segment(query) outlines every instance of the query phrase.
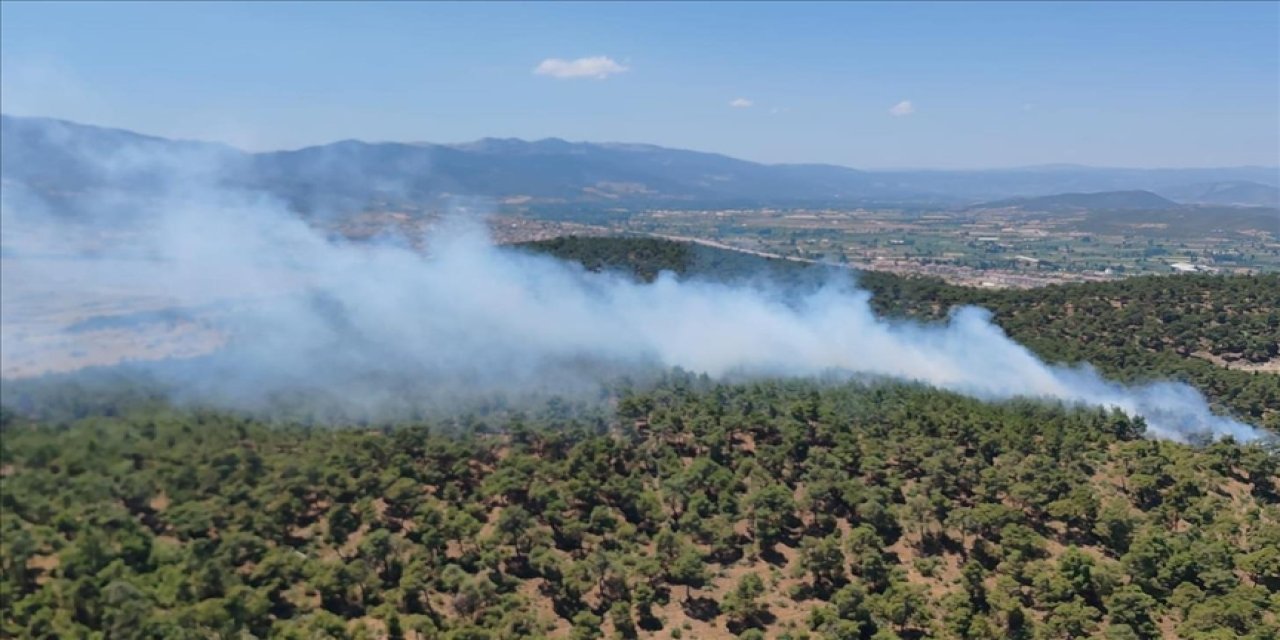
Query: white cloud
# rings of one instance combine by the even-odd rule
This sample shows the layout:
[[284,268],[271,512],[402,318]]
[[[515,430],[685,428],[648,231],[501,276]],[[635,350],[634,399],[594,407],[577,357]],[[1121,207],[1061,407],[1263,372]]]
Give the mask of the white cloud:
[[889,109],[889,114],[896,117],[901,117],[910,115],[915,112],[915,108],[910,100],[903,100]]
[[745,98],[740,97],[733,100],[729,102],[729,106],[733,108],[749,108],[754,105],[753,101]]
[[545,75],[560,79],[587,78],[604,79],[612,75],[628,71],[627,67],[606,56],[595,56],[569,60],[558,58],[549,58],[542,61],[532,72],[537,75]]

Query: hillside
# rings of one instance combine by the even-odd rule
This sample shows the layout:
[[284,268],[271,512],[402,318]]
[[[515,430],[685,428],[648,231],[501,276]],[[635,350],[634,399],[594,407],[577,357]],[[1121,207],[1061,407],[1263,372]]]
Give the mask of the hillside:
[[[518,410],[496,397],[464,415],[379,424],[314,422],[293,414],[241,415],[177,403],[125,376],[64,376],[6,384],[7,404],[0,412],[0,637],[206,638],[211,637],[446,639],[551,638],[1079,638],[1269,638],[1280,632],[1280,459],[1272,443],[1185,445],[1142,438],[1144,424],[1120,414],[1022,401],[986,403],[908,383],[763,380],[731,383],[671,370],[655,381],[605,380],[598,400],[547,398]],[[1279,277],[1171,276],[1020,290],[966,289],[930,279],[857,273],[880,313],[935,322],[957,303],[982,303],[1011,335],[1051,361],[1091,361],[1110,374],[1130,379],[1172,375],[1192,381],[1224,408],[1261,425],[1280,430],[1280,376],[1222,369],[1196,355],[1200,351],[1249,360],[1275,358]],[[737,282],[772,280],[795,292],[856,274],[700,246],[643,238],[563,238],[524,246],[603,270]]]
[[677,374],[650,391],[621,392],[613,419],[552,402],[535,414],[477,416],[458,422],[368,428],[308,429],[201,411],[117,405],[112,413],[61,424],[33,423],[6,413],[3,424],[3,603],[0,632],[7,637],[79,637],[94,629],[129,638],[275,637],[282,638],[809,638],[1270,637],[1277,632],[1280,536],[1276,458],[1257,446],[1221,444],[1203,448],[1139,439],[1141,427],[1119,415],[1016,403],[992,405],[917,387],[773,383],[721,386]]
[[[872,304],[882,314],[940,322],[955,305],[974,304],[992,310],[993,320],[1011,336],[1049,362],[1090,363],[1107,374],[1131,380],[1171,377],[1189,382],[1226,409],[1280,432],[1280,375],[1228,369],[1210,363],[1207,356],[1245,363],[1280,363],[1280,274],[1229,277],[1197,275],[1135,277],[1111,282],[1059,285],[1023,290],[995,290],[954,286],[933,278],[903,277],[881,272],[856,273],[857,284],[873,293]],[[792,289],[811,289],[831,279],[855,277],[853,273],[701,246],[646,238],[562,238],[524,246],[582,263],[589,268],[622,270],[650,280],[663,269],[686,276],[743,283],[763,277]]]
[[112,162],[115,186],[136,186],[137,177],[167,170],[183,174],[194,166],[212,169],[213,177],[225,186],[246,187],[274,193],[301,211],[355,211],[375,203],[431,205],[456,197],[517,198],[539,202],[733,202],[765,200],[821,201],[855,197],[912,195],[908,192],[871,186],[857,170],[826,166],[773,166],[739,160],[722,155],[633,144],[572,143],[562,140],[487,139],[460,145],[421,143],[373,143],[351,140],[296,150],[248,154],[217,145],[178,142],[62,121],[3,116],[3,155],[24,161],[5,162],[4,179],[49,189],[75,191],[99,185],[100,165],[115,154],[145,157],[145,163]]
[[554,138],[541,140],[489,139],[463,144],[344,141],[289,151],[245,153],[220,144],[177,141],[64,121],[8,116],[0,116],[0,150],[6,159],[0,176],[8,187],[21,186],[36,190],[69,208],[102,199],[88,190],[128,188],[135,194],[164,190],[190,181],[265,191],[307,214],[349,214],[368,209],[442,207],[459,199],[486,198],[506,208],[533,208],[573,204],[600,207],[716,207],[785,205],[866,206],[950,206],[981,200],[1054,194],[1070,191],[1107,191],[1164,188],[1227,181],[1280,182],[1275,168],[1251,167],[1215,169],[1112,169],[1064,166],[976,171],[869,171],[822,164],[762,164],[709,153],[638,144],[571,142]]
[[1225,233],[1280,232],[1280,210],[1273,206],[1246,206],[1237,200],[1266,201],[1265,195],[1249,187],[1225,188],[1216,196],[1200,190],[1205,186],[1199,185],[1191,191],[1205,196],[1189,198],[1190,204],[1182,204],[1149,191],[1115,191],[1091,193],[1069,193],[1027,198],[1014,198],[988,202],[968,207],[972,211],[995,210],[1012,210],[1035,216],[1068,214],[1076,217],[1066,224],[1076,231],[1109,235],[1143,235],[1170,238],[1200,237]]
[[1184,205],[1173,208],[1120,210],[1089,210],[1073,227],[1079,231],[1103,234],[1126,234],[1140,236],[1168,238],[1198,238],[1260,232],[1280,235],[1280,209],[1268,207],[1219,206],[1208,205]]
[[1196,184],[1159,190],[1167,197],[1185,203],[1208,204],[1234,206],[1261,206],[1280,208],[1280,189],[1274,186],[1248,181],[1231,181],[1202,184]]
[[1158,210],[1179,207],[1177,203],[1148,191],[1135,190],[1131,191],[1114,191],[1090,193],[1067,193],[1029,198],[1020,198],[989,202],[973,208],[1017,208],[1029,211],[1067,211],[1096,209],[1119,210]]

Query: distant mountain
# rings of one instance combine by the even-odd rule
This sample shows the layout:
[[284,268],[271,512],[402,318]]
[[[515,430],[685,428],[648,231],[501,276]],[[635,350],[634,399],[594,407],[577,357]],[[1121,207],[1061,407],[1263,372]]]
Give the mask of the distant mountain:
[[766,165],[715,154],[635,144],[574,143],[554,138],[530,142],[516,139],[485,139],[466,144],[374,143],[352,140],[289,151],[246,153],[222,145],[177,141],[56,120],[2,116],[3,179],[62,193],[81,191],[110,184],[135,188],[160,187],[171,173],[208,175],[225,184],[267,190],[304,210],[357,208],[373,203],[422,203],[452,197],[479,197],[537,203],[668,204],[803,202],[856,202],[871,198],[918,201],[935,199],[927,194],[876,186],[862,171],[827,165]]
[[0,115],[0,176],[5,180],[39,187],[74,192],[108,185],[133,189],[155,187],[171,179],[174,166],[185,167],[188,172],[227,165],[243,158],[243,152],[222,144],[176,140],[144,135],[125,130],[90,126],[45,118],[24,118]]
[[542,203],[667,204],[858,201],[870,198],[918,200],[929,196],[918,192],[877,187],[862,171],[832,166],[799,167],[758,164],[721,155],[643,145],[576,143],[553,138],[536,141],[486,139],[462,145],[371,143],[349,141],[292,151],[255,154],[251,160],[252,171],[246,178],[252,185],[282,193],[304,208],[326,202],[363,199],[373,191],[387,197],[419,201],[448,196],[477,196]]
[[1023,212],[1029,217],[1045,217],[1060,216],[1068,225],[1060,228],[1092,233],[1136,235],[1146,235],[1157,229],[1160,237],[1202,238],[1206,235],[1219,235],[1223,233],[1250,233],[1258,231],[1273,234],[1280,232],[1280,210],[1274,207],[1256,206],[1230,206],[1206,204],[1181,204],[1146,190],[1131,190],[1088,193],[1068,193],[1026,198],[1012,198],[973,205],[969,210],[1011,209]]
[[1246,233],[1262,232],[1275,236],[1280,235],[1280,211],[1275,208],[1210,205],[1185,205],[1174,208],[1160,209],[1137,209],[1089,210],[1070,226],[1078,231],[1111,235],[1152,235],[1165,238],[1203,239],[1207,236],[1220,236],[1225,233]]
[[933,192],[967,200],[972,203],[1017,197],[1032,197],[1065,193],[1081,193],[1141,190],[1162,193],[1163,189],[1173,186],[1230,181],[1249,181],[1272,186],[1280,185],[1280,168],[1255,166],[1219,168],[1162,169],[1098,168],[1073,165],[1043,165],[1020,168],[971,171],[915,171],[869,172],[872,176],[889,182],[902,189],[926,188]]
[[1236,206],[1257,206],[1280,207],[1280,188],[1273,186],[1250,181],[1227,181],[1223,182],[1201,183],[1160,189],[1160,193],[1180,202],[1188,203]]
[[1151,192],[1142,190],[1112,191],[1090,193],[1069,193],[1027,198],[1016,198],[990,202],[977,205],[971,208],[1014,208],[1030,211],[1052,212],[1078,210],[1164,210],[1178,208],[1180,204]]
[[342,142],[287,151],[248,153],[221,144],[173,140],[52,119],[0,116],[0,176],[6,187],[29,187],[68,206],[101,207],[100,189],[163,190],[175,186],[215,183],[266,191],[304,212],[351,212],[370,207],[426,206],[459,198],[482,198],[499,206],[529,208],[536,212],[571,207],[896,206],[962,206],[976,202],[1077,192],[1149,190],[1221,183],[1256,183],[1265,187],[1280,184],[1277,169],[1257,167],[1214,169],[1102,169],[1060,165],[984,171],[867,171],[822,164],[760,164],[717,154],[638,144],[572,142],[554,138],[535,141],[490,138],[463,144]]

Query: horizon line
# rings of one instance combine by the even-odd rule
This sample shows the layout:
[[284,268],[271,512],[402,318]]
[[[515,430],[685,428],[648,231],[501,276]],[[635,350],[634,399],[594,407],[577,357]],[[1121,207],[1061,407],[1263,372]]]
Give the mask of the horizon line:
[[456,147],[487,141],[512,141],[528,144],[547,142],[604,146],[643,146],[672,151],[678,151],[719,156],[739,161],[766,166],[824,166],[869,173],[916,172],[936,172],[971,173],[1005,171],[1061,169],[1166,171],[1227,170],[1254,169],[1272,170],[1280,174],[1280,165],[1266,165],[1248,164],[1205,166],[1135,166],[1095,165],[1065,162],[1044,162],[1032,164],[962,168],[950,168],[919,166],[857,167],[826,162],[764,162],[747,159],[721,152],[679,147],[672,147],[646,142],[572,140],[556,136],[533,139],[517,137],[484,136],[480,138],[456,142],[441,142],[406,140],[369,140],[357,138],[345,138],[297,147],[250,150],[222,141],[202,138],[170,137],[117,126],[95,124],[49,116],[18,115],[0,112],[0,117],[31,120],[45,120],[83,127],[122,132],[143,137],[174,142],[219,145],[248,155],[260,155],[278,153],[292,153],[352,142],[373,146],[386,145]]

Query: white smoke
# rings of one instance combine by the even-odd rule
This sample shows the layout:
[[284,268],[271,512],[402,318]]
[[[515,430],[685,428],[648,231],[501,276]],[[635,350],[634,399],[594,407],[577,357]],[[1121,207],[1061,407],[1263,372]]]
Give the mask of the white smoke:
[[1179,382],[1126,386],[1103,379],[1089,367],[1049,366],[1006,336],[981,308],[958,308],[944,326],[885,320],[872,313],[868,293],[837,281],[799,299],[786,299],[765,288],[680,280],[667,273],[648,285],[620,275],[590,273],[575,265],[491,244],[479,224],[456,222],[433,232],[425,253],[392,242],[356,243],[330,240],[279,203],[259,194],[219,188],[206,158],[140,158],[135,149],[98,158],[105,174],[154,162],[169,167],[170,183],[161,191],[110,209],[123,217],[83,214],[68,219],[46,196],[6,182],[3,201],[3,363],[30,353],[49,337],[22,323],[41,313],[32,303],[62,291],[73,308],[107,292],[119,299],[156,300],[203,315],[228,338],[219,366],[183,373],[184,393],[208,401],[246,405],[274,393],[320,388],[355,403],[389,402],[400,382],[447,390],[522,389],[590,384],[601,372],[676,366],[709,375],[808,376],[842,372],[917,381],[982,399],[1039,398],[1066,403],[1117,408],[1145,419],[1150,435],[1176,440],[1230,436],[1245,442],[1263,437],[1254,427],[1212,413],[1201,393]]

